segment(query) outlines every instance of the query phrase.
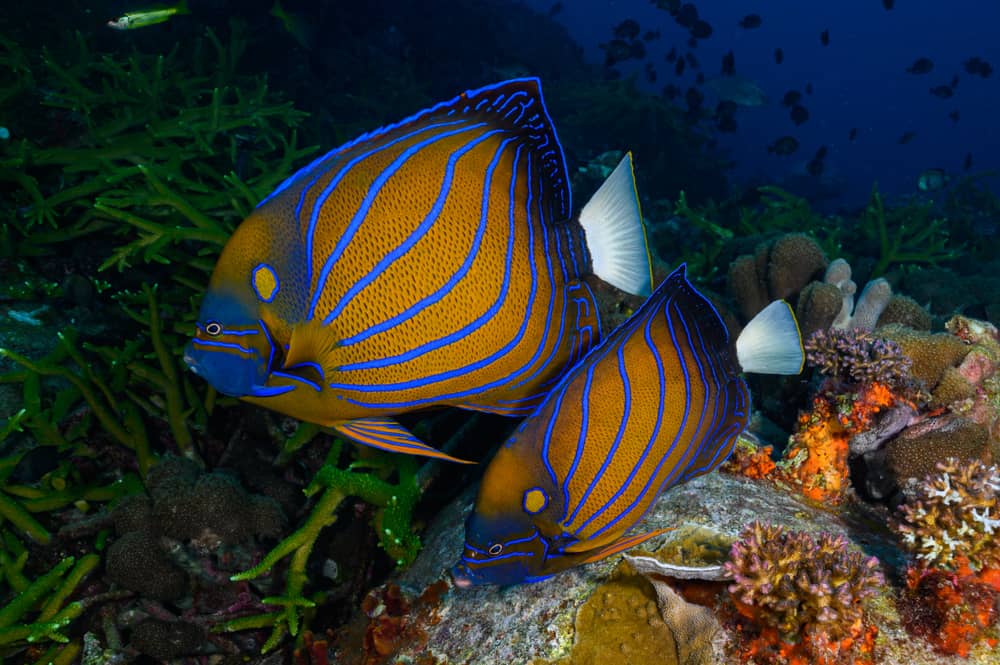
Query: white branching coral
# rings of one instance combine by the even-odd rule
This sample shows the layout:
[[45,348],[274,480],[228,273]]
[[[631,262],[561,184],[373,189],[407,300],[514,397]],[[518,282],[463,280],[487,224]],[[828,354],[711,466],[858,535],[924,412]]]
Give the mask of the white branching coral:
[[1000,570],[1000,543],[994,534],[1000,532],[1000,470],[995,466],[988,466],[977,460],[961,462],[952,457],[937,465],[940,472],[930,476],[917,486],[914,499],[901,506],[899,519],[892,522],[892,527],[901,537],[901,542],[919,562],[927,566],[949,570],[956,570],[966,563],[974,570]]

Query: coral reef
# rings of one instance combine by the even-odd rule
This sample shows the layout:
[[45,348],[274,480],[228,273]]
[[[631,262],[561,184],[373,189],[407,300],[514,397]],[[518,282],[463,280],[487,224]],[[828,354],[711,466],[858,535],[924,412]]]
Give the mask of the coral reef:
[[807,534],[788,531],[781,527],[755,522],[745,529],[732,547],[729,560],[723,565],[734,581],[729,587],[730,599],[738,616],[741,658],[745,661],[773,663],[850,663],[871,661],[876,629],[865,621],[864,600],[873,596],[884,582],[877,559],[849,551],[846,538],[822,534],[817,539]]
[[749,320],[768,304],[777,299],[789,299],[801,292],[804,287],[824,272],[829,262],[820,247],[810,236],[799,233],[790,233],[758,245],[753,254],[740,256],[730,264],[728,276],[730,290],[738,302],[744,320]]
[[966,461],[950,458],[938,464],[938,473],[929,476],[915,488],[913,497],[900,507],[897,518],[890,524],[913,559],[906,574],[908,609],[908,626],[914,633],[928,639],[940,652],[966,656],[977,642],[984,639],[991,647],[997,644],[996,636],[988,636],[987,631],[1000,617],[1000,541],[996,538],[1000,527],[1000,471],[977,460]]
[[824,375],[845,384],[861,384],[881,381],[894,388],[902,388],[908,379],[912,363],[911,359],[903,354],[899,344],[884,340],[857,328],[849,330],[833,328],[814,332],[804,342],[807,363],[818,370]]

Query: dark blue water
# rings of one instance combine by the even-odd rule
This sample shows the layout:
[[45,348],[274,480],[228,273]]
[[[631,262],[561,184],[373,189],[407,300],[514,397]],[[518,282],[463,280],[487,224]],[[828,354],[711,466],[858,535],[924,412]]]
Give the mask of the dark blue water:
[[[713,27],[713,34],[690,50],[687,31],[648,0],[575,0],[564,4],[554,18],[566,25],[591,62],[603,64],[605,54],[598,45],[610,41],[613,27],[629,17],[639,23],[643,32],[660,30],[661,39],[646,43],[647,59],[617,64],[623,76],[635,75],[644,87],[654,91],[672,82],[684,89],[694,84],[697,72],[689,68],[678,78],[664,56],[671,47],[694,53],[707,79],[719,76],[723,54],[732,49],[738,74],[757,82],[770,98],[767,106],[738,110],[736,133],[719,133],[719,145],[729,150],[736,163],[732,175],[735,182],[774,182],[803,173],[805,164],[822,144],[829,148],[819,185],[843,191],[843,203],[852,206],[864,203],[874,181],[891,197],[915,193],[919,172],[930,167],[942,168],[952,175],[962,175],[966,154],[972,154],[972,173],[1000,167],[996,111],[1000,97],[1000,73],[985,78],[965,72],[963,62],[977,55],[991,64],[1000,64],[1000,43],[995,37],[1000,18],[1000,3],[969,0],[899,0],[887,11],[880,0],[842,0],[834,3],[782,0],[694,2],[700,16]],[[802,100],[811,115],[809,121],[796,128],[780,99],[789,88],[801,91],[810,82],[815,92]],[[802,145],[795,154],[785,157],[767,153],[767,145],[782,135],[794,135]],[[932,60],[933,70],[921,76],[905,72],[920,56]],[[950,100],[931,95],[930,88],[950,84],[956,74],[960,79]],[[749,31],[738,26],[739,20],[750,12],[762,16],[762,26]],[[654,64],[658,75],[656,83],[648,83],[643,72],[646,60]],[[540,11],[553,7],[551,0],[529,0]],[[778,46],[784,51],[784,63],[776,65],[773,53]],[[829,46],[822,46],[819,33],[829,29]],[[905,145],[897,142],[906,131],[916,135]],[[859,129],[855,142],[848,139],[851,128]],[[958,123],[948,118],[956,110]]]

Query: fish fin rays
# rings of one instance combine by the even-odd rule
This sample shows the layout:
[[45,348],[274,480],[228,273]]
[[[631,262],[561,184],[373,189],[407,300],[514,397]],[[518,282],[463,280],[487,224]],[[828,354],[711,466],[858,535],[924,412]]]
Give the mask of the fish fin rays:
[[450,456],[424,443],[394,420],[384,417],[372,417],[336,423],[332,427],[340,434],[358,443],[391,452],[429,457],[459,463],[470,464],[474,462]]
[[799,374],[802,370],[805,359],[799,327],[789,304],[781,299],[773,302],[758,313],[743,329],[736,341],[737,358],[742,370],[749,373],[788,375]]
[[608,545],[590,553],[586,557],[581,559],[578,563],[590,563],[598,561],[614,554],[620,553],[660,535],[662,535],[672,530],[671,528],[663,528],[618,539]]
[[583,208],[579,217],[579,221],[585,232],[587,243],[591,256],[594,274],[612,286],[635,295],[646,296],[650,294],[652,281],[650,256],[634,177],[631,153],[627,153],[617,166]]
[[308,364],[314,366],[322,373],[321,382],[332,375],[336,365],[333,355],[337,347],[337,341],[332,338],[328,327],[323,325],[320,320],[312,319],[296,324],[292,329],[284,364],[285,368]]

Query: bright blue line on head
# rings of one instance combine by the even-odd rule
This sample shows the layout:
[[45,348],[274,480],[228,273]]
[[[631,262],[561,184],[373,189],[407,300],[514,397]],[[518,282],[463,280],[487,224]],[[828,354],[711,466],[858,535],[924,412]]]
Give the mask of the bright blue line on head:
[[261,331],[263,331],[265,338],[268,344],[269,354],[266,370],[270,370],[273,365],[273,363],[275,352],[275,346],[272,337],[262,319],[257,321]]
[[[259,331],[255,329],[247,330],[235,330],[227,328],[224,328],[221,334],[227,336],[231,336],[256,335]],[[204,327],[199,324],[199,329],[200,327],[204,333]]]
[[[331,253],[324,263],[308,311],[307,318],[312,319],[315,315],[315,309],[326,286],[326,281],[332,269],[354,237],[366,217],[373,202],[386,182],[411,158],[429,145],[458,134],[483,127],[486,123],[478,123],[464,127],[437,133],[416,143],[405,150],[390,163],[375,179],[370,186],[358,210],[353,217]],[[312,245],[311,240],[316,221],[327,197],[331,194],[337,183],[331,182],[324,190],[314,205],[307,237],[307,244]],[[311,248],[308,252],[311,261],[312,253]]]
[[233,343],[210,340],[203,340],[195,338],[190,341],[196,346],[214,347],[235,350],[248,355],[252,355],[252,350],[237,344]]
[[[488,217],[489,195],[493,173],[508,143],[518,140],[515,138],[503,140],[486,172],[484,190],[481,205],[481,215],[471,247],[459,269],[451,276],[447,282],[434,292],[421,299],[400,313],[380,323],[349,337],[343,339],[340,343],[344,346],[355,344],[387,330],[410,318],[420,311],[438,302],[458,284],[468,273],[478,255],[482,239],[485,233]],[[519,153],[523,146],[518,146],[515,161]]]
[[[437,220],[450,194],[454,173],[458,160],[473,149],[497,134],[507,133],[500,129],[487,132],[468,142],[450,155],[445,168],[444,177],[437,197],[431,209],[421,222],[402,243],[383,257],[368,273],[353,284],[345,293],[334,308],[324,319],[324,324],[328,325],[343,312],[344,308],[365,288],[379,277],[385,269],[405,254],[423,238]],[[490,175],[502,152],[504,142],[491,163]]]

